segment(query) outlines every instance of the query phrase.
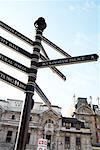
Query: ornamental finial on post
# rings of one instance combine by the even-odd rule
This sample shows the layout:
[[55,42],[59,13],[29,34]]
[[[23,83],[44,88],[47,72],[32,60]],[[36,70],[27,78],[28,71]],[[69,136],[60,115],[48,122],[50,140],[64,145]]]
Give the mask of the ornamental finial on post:
[[43,31],[47,26],[47,25],[44,18],[40,17],[39,19],[38,17],[38,21],[37,19],[34,24],[35,28]]

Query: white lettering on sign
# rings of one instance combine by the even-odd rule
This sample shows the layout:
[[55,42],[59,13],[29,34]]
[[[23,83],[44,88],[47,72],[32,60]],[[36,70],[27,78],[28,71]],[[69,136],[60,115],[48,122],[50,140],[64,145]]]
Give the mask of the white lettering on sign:
[[75,57],[61,59],[51,60],[49,61],[39,62],[39,66],[40,68],[45,67],[51,66],[64,65],[74,64],[79,63],[83,63],[93,61],[97,61],[97,60],[99,56],[96,54],[90,54],[92,55],[87,55]]
[[17,50],[17,51],[21,48],[19,47],[7,40],[0,36],[0,42],[1,42],[6,45],[12,48]]
[[12,65],[12,66],[17,68],[21,70],[22,71],[23,71],[27,73],[28,69],[27,67],[11,59],[6,56],[5,56],[2,54],[0,54],[0,60],[8,64]]
[[1,21],[0,22],[0,27],[1,27],[11,33],[19,37],[19,38],[24,40],[32,45],[33,45],[34,42],[20,33],[12,28]]
[[8,47],[13,49],[20,53],[29,58],[31,58],[31,54],[20,47],[14,44],[0,36],[0,42],[5,45],[8,46]]
[[13,85],[23,90],[26,90],[26,84],[25,84],[18,80],[8,75],[1,71],[0,72],[0,79],[4,80],[4,81]]

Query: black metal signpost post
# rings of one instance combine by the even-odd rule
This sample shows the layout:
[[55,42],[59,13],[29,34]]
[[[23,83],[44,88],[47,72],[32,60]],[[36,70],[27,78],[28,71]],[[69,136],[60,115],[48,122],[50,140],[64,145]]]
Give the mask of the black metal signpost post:
[[39,60],[40,54],[41,45],[42,35],[43,30],[46,28],[46,24],[44,19],[43,18],[39,18],[34,24],[36,29],[36,36],[34,44],[34,48],[32,56],[30,71],[28,77],[28,81],[26,89],[26,95],[24,107],[23,112],[21,123],[21,126],[19,127],[19,131],[16,142],[15,146],[15,150],[25,150],[26,144],[27,135],[29,126],[29,122],[31,109],[33,99],[32,98],[34,94],[35,83],[37,72],[37,64]]

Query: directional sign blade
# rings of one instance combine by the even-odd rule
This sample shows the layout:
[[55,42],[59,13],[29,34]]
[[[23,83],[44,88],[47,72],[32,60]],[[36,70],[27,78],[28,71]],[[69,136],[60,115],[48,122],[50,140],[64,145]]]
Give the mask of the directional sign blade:
[[51,107],[51,103],[50,102],[43,92],[37,84],[36,85],[35,89],[38,94],[41,98],[46,104],[49,108]]
[[84,63],[93,61],[97,61],[97,60],[99,56],[96,54],[92,54],[90,55],[86,55],[74,57],[61,59],[51,60],[49,61],[39,62],[39,67],[42,68],[50,66],[54,66],[67,65],[80,63]]
[[9,57],[6,56],[0,53],[0,61],[4,62],[22,71],[26,73],[30,72],[29,71],[29,68],[25,66],[14,60],[9,58]]
[[17,31],[3,22],[1,20],[0,22],[0,27],[14,35],[18,37],[29,44],[32,45],[35,43],[30,39]]
[[[12,34],[21,39],[29,44],[33,46],[34,45],[34,41],[33,41],[29,38],[17,31],[3,22],[1,20],[0,23],[0,27]],[[18,49],[20,53],[23,51],[22,55],[23,54],[26,56],[30,58],[31,56],[30,55],[32,54],[27,54],[27,52],[21,48],[16,45],[12,43],[10,44],[14,47],[16,47],[14,49],[18,51]],[[55,68],[51,67],[50,67],[53,71],[54,72],[60,77],[64,80],[66,80],[66,78],[58,69],[54,67]],[[47,60],[41,53],[40,58],[43,60]]]
[[24,91],[26,90],[26,84],[16,79],[11,76],[10,76],[7,74],[1,71],[0,72],[0,79],[13,86],[16,87],[21,90]]
[[9,41],[4,38],[0,36],[0,42],[6,46],[8,46],[8,47],[13,49],[18,52],[29,58],[31,58],[31,54],[18,46]]
[[[11,76],[1,71],[0,72],[0,80],[1,80],[19,89],[25,92],[26,91],[26,87],[27,85],[26,84]],[[37,93],[46,104],[49,108],[51,107],[51,103],[50,102],[46,96],[37,84],[35,82],[35,90]]]
[[52,47],[56,50],[62,54],[67,57],[71,57],[71,56],[59,47],[53,43],[43,36],[42,37],[43,41],[48,44],[48,45]]

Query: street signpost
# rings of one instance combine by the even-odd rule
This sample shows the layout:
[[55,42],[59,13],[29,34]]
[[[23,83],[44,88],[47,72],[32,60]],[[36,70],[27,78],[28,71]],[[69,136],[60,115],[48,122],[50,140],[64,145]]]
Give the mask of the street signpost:
[[50,66],[55,66],[66,65],[75,64],[84,63],[88,62],[97,61],[99,56],[96,54],[89,54],[91,55],[86,55],[74,57],[61,59],[51,60],[49,61],[39,62],[39,66],[38,64],[39,68],[42,68]]
[[[4,22],[0,21],[0,27],[7,31],[15,36],[19,38],[25,42],[31,45],[32,47],[34,45],[34,41],[33,41],[29,38],[19,32],[6,24]],[[22,51],[22,54],[26,56],[27,57],[31,58],[31,54],[30,54],[21,48],[16,45],[12,43],[3,38],[3,39],[2,38],[1,36],[0,39],[0,43],[1,41],[2,40],[4,39],[6,41],[1,43],[5,44],[7,46],[6,42],[7,43],[8,41],[8,46],[11,45],[11,49],[12,48],[21,53]],[[52,69],[54,73],[56,73],[59,77],[65,81],[66,79],[66,77],[55,67],[48,67]],[[44,60],[48,60],[49,59],[45,58],[41,53],[40,55],[40,59]]]
[[[30,59],[31,59],[31,63],[30,68],[29,68],[22,64],[0,53],[0,61],[1,61],[10,65],[28,74],[28,83],[26,84],[14,78],[0,70],[0,80],[1,80],[25,92],[27,94],[26,95],[22,116],[21,118],[17,136],[17,138],[14,150],[25,150],[26,144],[27,135],[29,126],[30,115],[32,107],[32,105],[34,105],[33,95],[35,90],[51,110],[51,104],[50,102],[38,85],[36,83],[37,72],[39,68],[43,68],[48,67],[52,69],[55,72],[64,80],[67,78],[54,66],[66,65],[82,63],[97,61],[99,56],[97,54],[93,54],[80,56],[71,57],[68,53],[65,52],[53,43],[47,39],[43,36],[42,35],[43,31],[46,27],[46,24],[44,18],[40,17],[34,24],[34,25],[36,29],[36,34],[34,43],[33,41],[17,31],[4,23],[1,20],[0,23],[0,27],[1,27],[7,31],[18,37],[29,44],[33,46],[33,53],[31,54],[22,48],[16,45],[4,38],[0,36],[0,43],[1,43],[6,46],[13,49],[19,53],[25,56]],[[46,43],[48,44],[62,54],[68,58],[66,58],[53,60],[49,60],[49,58],[43,47],[42,45],[41,47],[41,42],[42,40]],[[45,58],[40,52],[40,50],[42,49],[45,56]],[[39,58],[40,58],[44,61],[43,62],[39,62]]]

